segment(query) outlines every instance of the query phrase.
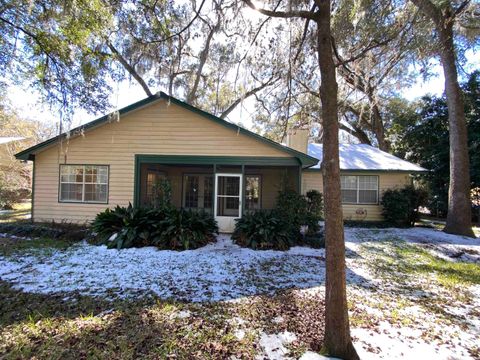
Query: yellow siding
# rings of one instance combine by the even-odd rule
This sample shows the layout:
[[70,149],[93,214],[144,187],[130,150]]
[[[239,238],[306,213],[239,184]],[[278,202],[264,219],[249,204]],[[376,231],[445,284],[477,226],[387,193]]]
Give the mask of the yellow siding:
[[[57,145],[37,154],[35,161],[35,178],[34,221],[67,221],[84,222],[90,220],[99,212],[108,206],[123,205],[133,202],[134,184],[134,154],[181,155],[255,156],[289,157],[289,155],[268,145],[216,123],[204,117],[162,100],[159,102],[131,113],[114,122],[102,126],[79,137],[64,141],[61,148]],[[77,164],[89,164],[110,165],[109,188],[109,205],[99,204],[58,203],[59,163]]]
[[[379,221],[383,220],[382,213],[381,215],[382,209],[381,205],[344,204],[342,206],[344,219],[349,220],[360,221],[364,220],[369,221]],[[371,172],[365,173],[354,173],[342,172],[342,175],[379,175],[379,194],[380,200],[384,190],[391,188],[400,188],[411,183],[411,179],[409,174],[401,173],[386,173],[382,172],[376,173]],[[309,189],[314,189],[323,193],[323,184],[321,172],[304,171],[302,175],[302,190],[305,194]]]

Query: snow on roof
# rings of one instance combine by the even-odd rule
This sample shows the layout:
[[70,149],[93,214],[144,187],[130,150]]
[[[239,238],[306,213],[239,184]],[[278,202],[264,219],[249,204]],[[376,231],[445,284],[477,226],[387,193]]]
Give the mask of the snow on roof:
[[22,140],[25,138],[21,137],[0,137],[0,144],[5,144],[14,141]]
[[[340,162],[340,170],[380,170],[403,171],[407,171],[416,172],[425,171],[427,170],[417,165],[399,158],[372,146],[364,144],[340,144],[339,148]],[[320,164],[322,160],[323,150],[322,144],[308,144],[308,155],[313,156],[321,161],[311,168],[320,168]]]

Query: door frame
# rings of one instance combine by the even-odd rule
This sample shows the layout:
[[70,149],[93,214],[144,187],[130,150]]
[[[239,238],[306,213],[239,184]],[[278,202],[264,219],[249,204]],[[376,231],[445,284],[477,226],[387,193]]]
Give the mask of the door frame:
[[[221,232],[221,225],[222,227],[221,220],[223,219],[224,224],[226,220],[231,222],[242,217],[243,203],[243,173],[215,173],[214,184],[214,217],[218,224]],[[221,216],[217,215],[218,205],[218,177],[239,177],[239,196],[231,196],[219,195],[225,197],[238,197],[239,201],[238,216]]]

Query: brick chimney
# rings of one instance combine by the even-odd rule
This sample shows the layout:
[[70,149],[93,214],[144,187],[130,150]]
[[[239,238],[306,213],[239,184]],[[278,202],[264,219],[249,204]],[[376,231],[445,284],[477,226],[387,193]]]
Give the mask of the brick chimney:
[[309,130],[305,129],[290,129],[287,133],[287,146],[296,150],[302,152],[306,154],[307,152],[308,143],[309,135]]

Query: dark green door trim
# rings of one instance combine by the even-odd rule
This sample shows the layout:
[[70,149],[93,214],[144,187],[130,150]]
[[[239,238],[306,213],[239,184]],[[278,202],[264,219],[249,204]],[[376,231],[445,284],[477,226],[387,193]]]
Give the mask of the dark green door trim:
[[143,163],[176,164],[181,165],[243,165],[288,166],[298,166],[300,163],[298,159],[293,157],[267,157],[245,156],[212,156],[178,155],[135,155],[135,159]]

